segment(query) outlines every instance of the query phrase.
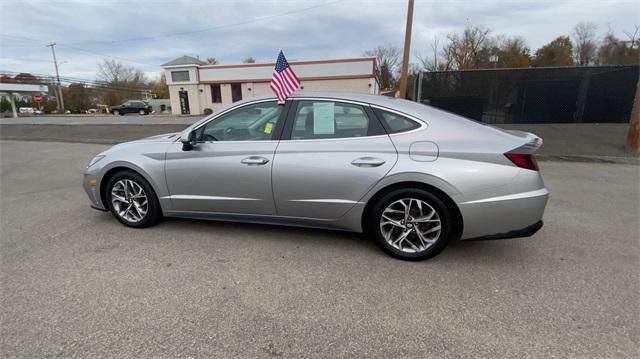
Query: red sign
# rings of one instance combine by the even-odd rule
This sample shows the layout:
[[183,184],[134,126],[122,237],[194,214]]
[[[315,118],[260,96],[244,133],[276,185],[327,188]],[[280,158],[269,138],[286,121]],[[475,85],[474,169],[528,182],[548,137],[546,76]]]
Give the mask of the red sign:
[[33,98],[35,102],[39,104],[42,100],[42,96],[40,95],[34,95]]

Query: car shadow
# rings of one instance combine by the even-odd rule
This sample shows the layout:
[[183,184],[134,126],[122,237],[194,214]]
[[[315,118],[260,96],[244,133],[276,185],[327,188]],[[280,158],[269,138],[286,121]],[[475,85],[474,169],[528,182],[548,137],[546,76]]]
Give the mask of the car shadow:
[[[317,245],[327,248],[342,248],[347,247],[358,250],[364,250],[369,254],[376,254],[382,256],[386,256],[373,239],[361,233],[303,227],[296,227],[264,224],[232,222],[209,220],[174,218],[165,218],[158,227],[164,231],[169,230],[180,232],[187,230],[193,233],[203,233],[202,238],[209,238],[215,228],[214,234],[221,233],[238,235],[238,240],[245,238],[262,238],[273,241],[286,241],[295,244],[303,243]],[[427,261],[428,263],[443,262],[461,263],[480,266],[500,264],[505,265],[516,263],[521,263],[522,259],[531,253],[530,238],[521,238],[517,239],[476,241],[453,240],[441,254]]]

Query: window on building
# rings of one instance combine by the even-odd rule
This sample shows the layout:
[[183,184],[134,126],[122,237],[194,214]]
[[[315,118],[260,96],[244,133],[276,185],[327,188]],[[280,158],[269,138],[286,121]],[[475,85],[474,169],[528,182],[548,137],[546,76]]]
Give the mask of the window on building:
[[374,111],[378,117],[383,121],[389,133],[396,133],[409,131],[420,127],[419,124],[403,116],[397,114],[375,108]]
[[211,90],[212,102],[215,103],[222,103],[221,88],[220,84],[212,84],[211,86]]
[[188,81],[190,80],[189,75],[189,71],[172,71],[171,73],[171,77],[173,82],[179,82]]
[[242,93],[241,84],[239,83],[233,83],[235,84],[231,84],[232,98],[232,102],[234,102],[242,100]]
[[293,140],[335,138],[362,137],[369,135],[370,121],[363,107],[358,105],[337,102],[325,101],[300,101],[297,108],[296,117],[292,135]]

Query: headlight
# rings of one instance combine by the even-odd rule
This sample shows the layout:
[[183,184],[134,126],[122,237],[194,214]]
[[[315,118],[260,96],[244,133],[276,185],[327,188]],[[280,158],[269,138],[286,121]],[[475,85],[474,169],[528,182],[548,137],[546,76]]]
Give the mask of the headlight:
[[97,155],[92,159],[87,167],[88,168],[89,168],[94,165],[105,157],[105,155]]

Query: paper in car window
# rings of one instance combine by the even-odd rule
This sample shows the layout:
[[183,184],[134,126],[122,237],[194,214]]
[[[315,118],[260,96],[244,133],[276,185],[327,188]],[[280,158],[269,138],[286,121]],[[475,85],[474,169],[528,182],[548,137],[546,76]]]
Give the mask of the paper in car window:
[[272,132],[273,128],[273,124],[269,122],[265,125],[264,132],[266,134],[270,134]]
[[335,114],[334,110],[335,104],[332,102],[318,102],[313,104],[313,111],[314,123],[313,134],[335,134]]

